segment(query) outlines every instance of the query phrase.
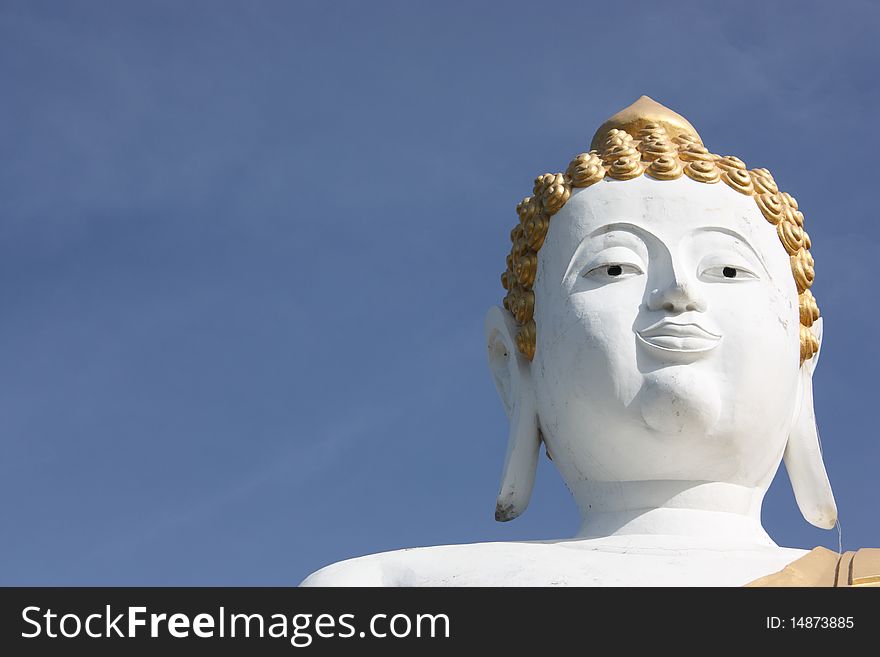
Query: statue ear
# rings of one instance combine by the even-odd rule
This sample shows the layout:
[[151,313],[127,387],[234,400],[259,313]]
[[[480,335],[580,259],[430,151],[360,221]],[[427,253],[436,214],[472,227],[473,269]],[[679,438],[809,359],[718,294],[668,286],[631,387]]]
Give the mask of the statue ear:
[[[822,456],[819,436],[815,418],[813,398],[812,377],[818,361],[819,351],[813,357],[805,361],[800,369],[800,404],[796,407],[794,420],[784,454],[784,460],[799,508],[807,521],[817,527],[828,529],[835,527],[837,519],[837,508]],[[821,347],[823,324],[820,317],[811,328]]]
[[510,423],[509,437],[500,490],[497,498],[495,516],[497,521],[507,521],[518,517],[528,506],[534,483],[540,444],[535,397],[529,362],[517,349],[515,338],[517,328],[513,318],[507,311],[496,306],[489,309],[485,321],[489,366]]

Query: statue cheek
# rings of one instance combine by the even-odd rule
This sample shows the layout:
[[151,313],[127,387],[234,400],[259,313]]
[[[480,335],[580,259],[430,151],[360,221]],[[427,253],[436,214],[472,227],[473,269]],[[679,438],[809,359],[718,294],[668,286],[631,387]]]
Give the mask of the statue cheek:
[[724,350],[727,370],[744,368],[746,361],[756,364],[756,368],[766,372],[780,367],[788,371],[790,363],[797,363],[799,358],[799,326],[798,307],[791,299],[772,286],[756,286],[749,298],[740,299],[737,303],[728,303],[724,308],[716,303],[717,318],[725,334]]
[[642,379],[637,363],[635,340],[632,325],[635,309],[629,317],[620,312],[572,306],[564,322],[560,322],[555,332],[538,330],[539,344],[534,365],[539,397],[565,399],[576,402],[571,411],[604,414],[610,412],[622,413],[638,392]]

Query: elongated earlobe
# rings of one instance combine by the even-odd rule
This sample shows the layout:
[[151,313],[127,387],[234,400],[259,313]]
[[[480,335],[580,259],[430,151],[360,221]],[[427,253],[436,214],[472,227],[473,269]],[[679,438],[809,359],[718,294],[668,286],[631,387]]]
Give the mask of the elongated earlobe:
[[514,337],[516,329],[513,318],[498,306],[488,309],[485,325],[490,370],[510,423],[509,437],[500,490],[497,498],[495,516],[497,521],[507,521],[518,517],[528,506],[534,484],[540,444],[536,407],[529,362],[516,349]]
[[[814,412],[812,378],[820,354],[816,353],[801,366],[800,375],[801,396],[784,454],[784,460],[798,505],[805,519],[815,526],[827,529],[833,528],[837,520],[837,508],[822,456],[821,446]],[[819,342],[821,351],[822,331],[822,319],[820,318],[811,327]]]

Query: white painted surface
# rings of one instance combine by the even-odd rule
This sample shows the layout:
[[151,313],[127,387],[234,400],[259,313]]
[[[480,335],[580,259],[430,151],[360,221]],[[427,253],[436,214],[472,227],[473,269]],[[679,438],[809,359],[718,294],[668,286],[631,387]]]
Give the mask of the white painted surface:
[[818,446],[813,409],[811,380],[816,358],[799,367],[797,292],[786,251],[752,199],[721,184],[708,185],[685,178],[660,182],[643,176],[627,182],[608,180],[576,192],[554,218],[539,257],[536,294],[537,351],[531,364],[515,351],[513,318],[494,307],[486,318],[490,368],[512,426],[497,507],[500,519],[514,519],[528,505],[539,450],[538,428],[584,519],[576,540],[442,546],[389,552],[333,564],[308,577],[303,585],[740,585],[781,568],[805,552],[776,546],[760,525],[761,501],[784,455],[804,517],[818,526],[832,527],[837,513]]
[[674,538],[655,537],[650,547],[640,540],[628,540],[623,536],[603,539],[537,542],[484,543],[418,548],[382,553],[336,563],[320,570],[308,577],[300,586],[687,586],[741,586],[761,576],[779,570],[806,551],[781,548],[739,548],[706,540],[700,546],[682,550]]

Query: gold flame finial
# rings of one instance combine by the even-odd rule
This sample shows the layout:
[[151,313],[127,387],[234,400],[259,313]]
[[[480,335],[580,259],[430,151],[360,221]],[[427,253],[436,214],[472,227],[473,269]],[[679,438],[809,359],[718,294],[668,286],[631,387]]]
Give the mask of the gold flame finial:
[[616,113],[602,124],[594,135],[591,144],[591,149],[596,150],[600,149],[609,133],[614,129],[623,130],[634,138],[638,138],[639,132],[651,124],[662,126],[671,140],[682,135],[692,136],[702,146],[702,141],[694,127],[682,116],[647,96],[643,95],[632,104]]

